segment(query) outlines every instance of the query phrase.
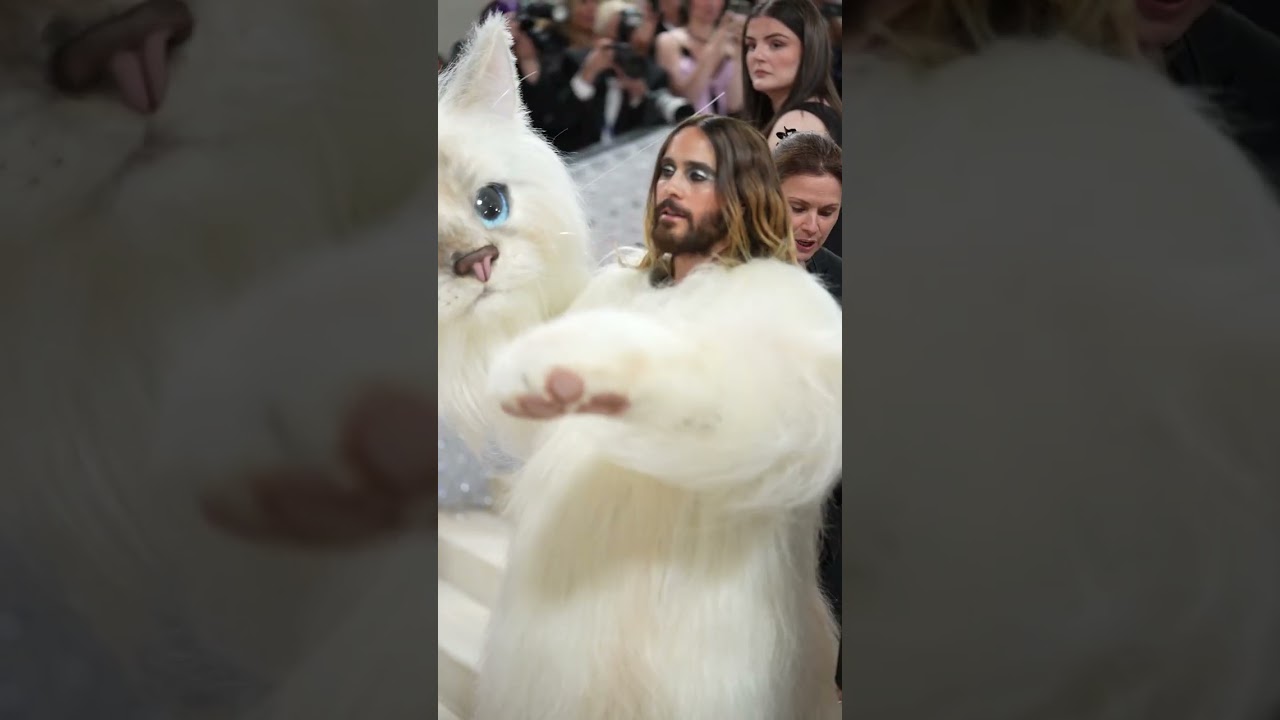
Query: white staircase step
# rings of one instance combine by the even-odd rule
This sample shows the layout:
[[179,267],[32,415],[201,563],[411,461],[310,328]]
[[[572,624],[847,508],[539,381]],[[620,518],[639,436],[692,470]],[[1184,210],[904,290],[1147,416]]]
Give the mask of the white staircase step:
[[476,602],[491,608],[496,601],[503,572],[505,568],[511,530],[506,522],[495,514],[481,511],[462,513],[440,513],[438,517],[438,577],[463,592]]
[[476,673],[479,666],[489,614],[487,609],[455,587],[441,579],[438,583],[438,690],[440,703],[460,718],[467,719],[471,717],[474,706],[474,692]]
[[461,720],[458,716],[452,712],[441,702],[438,705],[438,720]]

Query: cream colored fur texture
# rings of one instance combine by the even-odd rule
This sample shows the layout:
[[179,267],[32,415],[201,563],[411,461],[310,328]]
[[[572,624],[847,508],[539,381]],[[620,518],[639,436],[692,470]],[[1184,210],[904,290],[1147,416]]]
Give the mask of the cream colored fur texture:
[[1280,209],[1247,158],[1190,98],[1148,68],[1124,65],[1063,42],[1004,42],[983,54],[917,77],[890,65],[850,66],[846,80],[857,154],[846,170],[844,212],[857,231],[850,324],[858,332],[851,482],[846,483],[845,706],[851,717],[881,720],[1272,720],[1280,709],[1280,252]]
[[[247,310],[198,346],[189,345],[231,310],[238,294],[322,249],[351,245],[376,232],[400,235],[391,225],[429,185],[430,97],[422,87],[433,8],[416,0],[190,0],[196,31],[174,60],[168,100],[156,115],[142,118],[106,96],[61,96],[47,82],[51,21],[91,24],[133,4],[103,0],[16,0],[0,6],[0,395],[0,529],[5,543],[22,548],[64,601],[128,669],[139,691],[181,720],[346,720],[424,718],[436,700],[421,688],[431,625],[405,608],[429,607],[433,582],[408,570],[432,564],[430,539],[333,557],[299,555],[249,545],[208,530],[196,511],[199,493],[265,460],[328,457],[346,380],[403,365],[377,366],[340,352],[333,363],[299,352],[270,355],[272,347],[291,347],[283,324],[273,346]],[[227,666],[254,691],[242,707],[187,697],[210,697],[204,670],[155,678],[154,668],[175,663],[181,652]],[[333,330],[359,342],[348,297],[333,297]],[[258,343],[255,356],[221,361],[237,345]],[[431,362],[406,342],[396,363]],[[190,367],[170,378],[181,352],[194,359]],[[387,301],[365,298],[365,309],[387,308]],[[325,329],[313,320],[301,330],[321,336]],[[266,294],[287,308],[292,295]],[[161,412],[165,389],[176,391]]]
[[585,380],[586,394],[615,393],[630,398],[631,407],[618,417],[579,415],[531,424],[534,451],[514,480],[509,511],[516,524],[506,581],[493,615],[477,701],[479,720],[603,720],[827,718],[834,710],[835,632],[815,578],[821,503],[831,488],[841,464],[841,312],[825,290],[799,267],[757,260],[732,270],[709,265],[671,288],[653,289],[645,272],[622,266],[602,272],[567,314],[516,339],[497,358],[488,381],[493,395],[504,402],[542,386],[551,368],[569,368]]
[[[495,407],[480,395],[490,360],[499,347],[523,329],[561,313],[586,284],[593,266],[589,253],[587,218],[576,186],[558,153],[529,125],[516,80],[509,35],[500,19],[481,24],[439,85],[438,208],[439,405],[441,414],[476,447],[502,422]],[[505,184],[510,201],[508,220],[501,225],[487,229],[477,216],[474,205],[478,190],[491,183]],[[453,273],[454,258],[491,244],[501,253],[488,283]]]
[[[514,91],[516,75],[504,28],[485,24],[444,93],[440,119],[440,394],[442,406],[501,427],[505,447],[525,462],[514,478],[507,513],[515,526],[504,586],[493,613],[477,694],[476,720],[811,720],[835,711],[835,632],[815,579],[820,506],[841,468],[841,310],[802,268],[763,260],[730,270],[708,265],[673,288],[655,289],[627,257],[585,282],[582,248],[586,229],[569,179],[553,154],[524,124]],[[618,393],[630,399],[630,408],[616,417],[577,415],[546,421],[498,421],[500,403],[542,388],[552,368],[570,369],[584,380],[587,394]],[[511,219],[497,230],[485,231],[470,201],[487,182],[510,188]],[[501,249],[488,284],[453,274],[446,250],[467,252],[489,242]]]

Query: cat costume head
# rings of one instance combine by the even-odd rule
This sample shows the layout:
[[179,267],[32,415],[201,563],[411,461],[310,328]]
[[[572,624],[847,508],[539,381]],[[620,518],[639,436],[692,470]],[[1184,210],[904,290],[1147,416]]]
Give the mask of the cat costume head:
[[439,405],[441,414],[473,442],[485,431],[492,408],[482,400],[487,367],[494,351],[522,330],[560,314],[585,286],[591,269],[587,219],[577,187],[558,153],[530,123],[520,95],[520,81],[511,49],[512,37],[501,15],[494,15],[477,26],[456,61],[439,77],[438,232]]

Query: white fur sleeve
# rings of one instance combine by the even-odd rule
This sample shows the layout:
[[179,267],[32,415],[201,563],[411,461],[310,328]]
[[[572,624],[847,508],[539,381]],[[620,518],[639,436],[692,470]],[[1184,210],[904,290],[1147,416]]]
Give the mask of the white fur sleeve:
[[841,468],[842,394],[842,312],[827,292],[803,269],[772,262],[758,262],[726,272],[716,272],[686,280],[685,295],[672,305],[670,323],[687,355],[685,361],[654,366],[645,394],[637,394],[637,421],[630,432],[615,434],[609,453],[616,462],[684,486],[731,490],[734,500],[748,507],[783,507],[821,502]]
[[729,270],[713,268],[692,275],[675,288],[637,293],[624,307],[579,309],[518,339],[495,367],[496,393],[503,395],[505,378],[510,378],[510,392],[519,392],[526,378],[542,375],[557,367],[575,370],[584,380],[587,396],[609,394],[626,396],[629,408],[619,416],[573,418],[574,423],[607,461],[684,488],[722,494],[726,502],[745,509],[796,507],[821,502],[841,469],[842,315],[836,303],[815,279],[799,268],[772,261],[759,261]]

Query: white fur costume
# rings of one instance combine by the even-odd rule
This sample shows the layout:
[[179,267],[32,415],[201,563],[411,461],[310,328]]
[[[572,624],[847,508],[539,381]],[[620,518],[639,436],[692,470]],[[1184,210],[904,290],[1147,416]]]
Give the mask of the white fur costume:
[[[815,577],[819,509],[840,468],[841,394],[841,311],[824,289],[799,267],[761,260],[730,270],[708,265],[671,288],[651,288],[645,272],[621,266],[605,270],[589,283],[565,315],[521,334],[538,320],[557,316],[571,295],[547,300],[552,289],[581,290],[584,229],[561,167],[529,129],[514,99],[516,74],[503,26],[484,24],[441,98],[440,246],[460,255],[492,242],[500,251],[487,296],[479,280],[453,275],[450,253],[440,253],[440,374],[442,408],[495,423],[499,403],[542,387],[551,368],[568,368],[584,379],[587,394],[616,393],[630,398],[630,408],[617,417],[575,415],[551,421],[498,423],[504,440],[527,461],[513,482],[509,513],[516,526],[504,587],[494,612],[477,695],[477,720],[807,720],[834,711],[835,638]],[[469,202],[478,188],[492,181],[510,188],[512,214],[507,224],[486,232]],[[451,369],[466,365],[478,371],[461,379]]]
[[820,507],[840,467],[841,313],[828,294],[801,269],[769,260],[727,270],[710,265],[671,288],[651,289],[645,271],[615,267],[598,277],[568,314],[517,339],[498,356],[489,381],[497,397],[510,399],[537,387],[552,367],[569,368],[584,378],[587,395],[616,392],[632,400],[621,417],[572,416],[538,425],[536,449],[514,480],[510,510],[517,523],[506,584],[495,611],[477,700],[480,718],[739,718],[825,718],[833,705],[834,633],[815,578]]
[[1280,210],[1243,154],[1172,85],[1149,70],[1098,57],[1065,42],[1007,42],[918,78],[892,66],[853,67],[846,77],[857,154],[846,170],[845,216],[856,219],[850,322],[857,332],[850,478],[846,485],[845,704],[852,717],[882,720],[1270,720],[1280,706],[1280,243]]
[[[404,569],[431,565],[431,545],[425,540],[353,556],[311,557],[251,546],[211,531],[197,514],[196,498],[203,485],[228,481],[264,458],[306,459],[329,449],[339,406],[338,391],[297,402],[300,393],[221,397],[215,388],[240,388],[248,394],[290,383],[303,365],[284,363],[245,384],[188,371],[190,385],[161,422],[158,396],[176,352],[240,291],[317,249],[348,244],[402,210],[429,179],[429,93],[415,90],[431,63],[424,36],[435,10],[417,0],[214,0],[191,0],[196,32],[177,55],[168,100],[157,115],[143,119],[104,97],[64,98],[48,85],[44,28],[52,18],[90,24],[130,5],[102,0],[17,0],[0,8],[0,97],[0,396],[0,528],[5,542],[22,549],[148,694],[157,689],[180,698],[186,689],[149,684],[147,667],[172,661],[169,622],[196,637],[200,653],[216,656],[263,691],[248,707],[170,705],[179,720],[424,718],[436,701],[423,690],[431,620],[396,609],[430,604],[433,581]],[[260,420],[277,401],[295,448],[280,448]],[[250,420],[229,437],[202,432],[239,416]],[[152,430],[159,423],[170,432],[155,467]],[[214,343],[202,360],[215,366],[223,347]],[[326,371],[321,368],[291,388],[300,391]]]

